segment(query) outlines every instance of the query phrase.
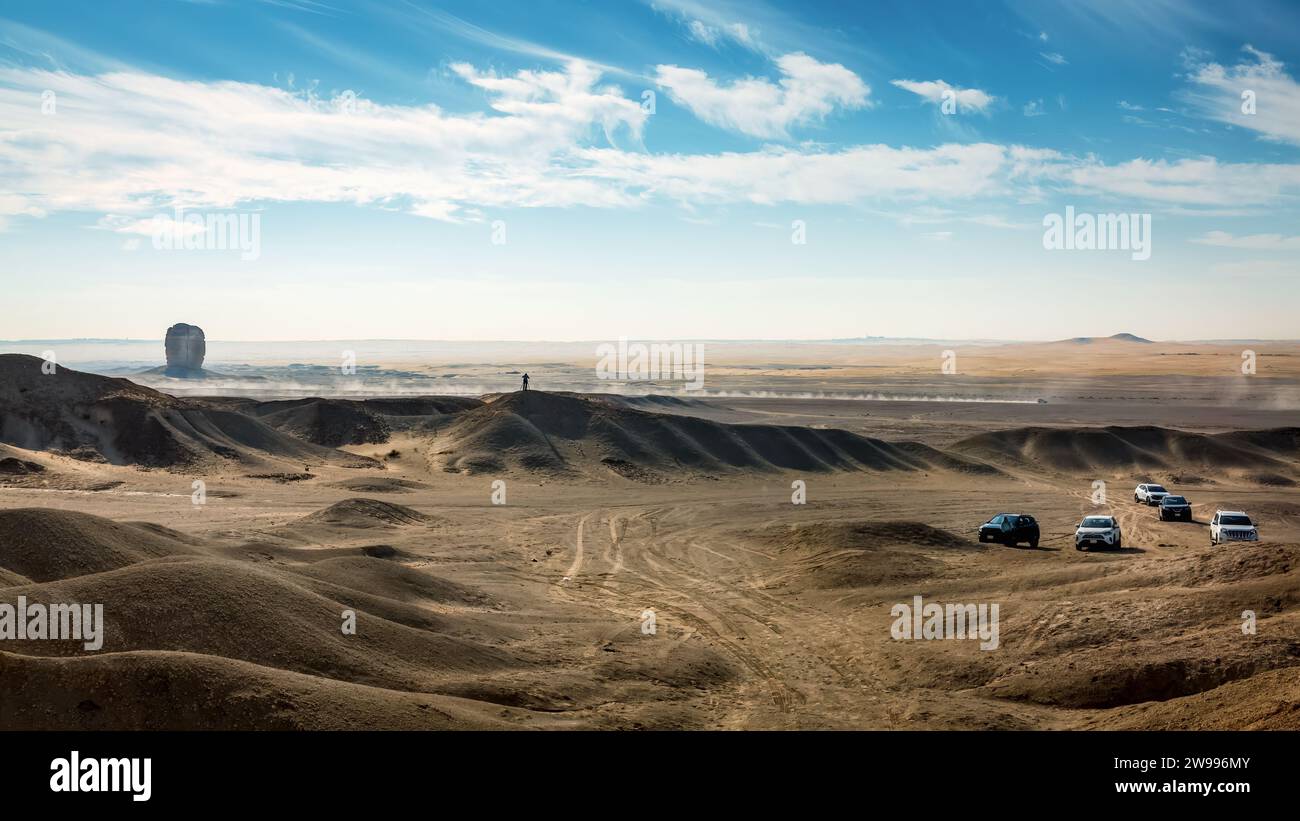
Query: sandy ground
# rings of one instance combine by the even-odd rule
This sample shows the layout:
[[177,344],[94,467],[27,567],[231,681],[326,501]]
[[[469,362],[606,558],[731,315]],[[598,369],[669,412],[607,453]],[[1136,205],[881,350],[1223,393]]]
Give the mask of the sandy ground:
[[[43,508],[162,528],[123,531],[114,551],[152,550],[112,562],[111,570],[63,576],[36,557],[0,581],[0,600],[104,601],[109,631],[100,654],[53,642],[0,642],[0,673],[7,682],[0,727],[801,728],[961,729],[1084,728],[1300,728],[1300,490],[1223,473],[1172,484],[1178,472],[1056,470],[1049,464],[1001,464],[997,476],[938,470],[899,472],[759,472],[651,483],[609,473],[559,477],[530,472],[450,473],[442,468],[451,433],[416,431],[344,450],[378,460],[374,467],[283,465],[281,475],[239,468],[198,474],[93,463],[11,447],[6,452],[43,463],[57,477],[0,486],[0,529],[17,508]],[[1025,426],[1157,425],[1206,433],[1295,425],[1288,375],[1258,402],[1219,402],[1217,375],[1141,375],[1147,359],[1126,363],[1127,384],[1106,383],[1107,364],[1062,391],[1046,405],[723,397],[671,411],[720,421],[845,429],[891,441],[912,440],[943,448],[975,433]],[[891,608],[917,596],[938,603],[999,604],[999,646],[983,651],[978,640],[894,640]],[[976,526],[1003,511],[1034,514],[1044,531],[1038,548],[977,544]],[[1132,502],[1133,484],[1161,480],[1194,502],[1194,522],[1159,522],[1153,509]],[[1210,547],[1207,522],[1218,507],[1248,510],[1260,522],[1261,543]],[[1082,516],[1101,511],[1120,517],[1124,550],[1076,552],[1070,536]],[[70,551],[77,538],[104,552],[105,525],[43,522],[52,552]],[[339,630],[344,609],[357,612],[356,636]],[[1094,504],[1096,480],[1107,482],[1107,504]],[[791,502],[795,481],[805,483],[806,505]],[[203,505],[191,499],[196,477],[206,483]],[[1246,610],[1256,614],[1256,632],[1242,633]],[[398,507],[348,502],[361,497]]]

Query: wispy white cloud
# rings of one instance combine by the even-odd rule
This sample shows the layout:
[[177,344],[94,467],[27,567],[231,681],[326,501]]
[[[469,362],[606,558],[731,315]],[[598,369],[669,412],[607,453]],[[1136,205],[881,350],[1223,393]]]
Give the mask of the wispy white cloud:
[[758,4],[748,7],[731,8],[723,3],[702,3],[695,0],[647,0],[647,4],[657,11],[684,26],[689,37],[698,42],[716,48],[724,42],[730,42],[755,52],[763,54],[772,54],[772,47],[761,40],[758,28],[745,17],[745,13],[758,13],[763,10]]
[[1043,116],[1045,113],[1043,100],[1040,98],[1026,103],[1022,110],[1025,117],[1034,117]]
[[751,49],[755,49],[757,44],[748,25],[737,22],[720,25],[710,25],[700,20],[692,19],[687,22],[687,29],[692,39],[715,48],[723,41],[731,41]]
[[590,148],[581,154],[589,164],[589,172],[624,187],[635,187],[648,194],[685,202],[704,204],[747,202],[757,204],[797,203],[810,204],[845,204],[877,199],[912,200],[950,200],[1005,193],[1013,182],[1037,174],[1038,159],[1032,159],[1020,149],[989,144],[961,145],[950,144],[928,149],[860,146],[838,151],[806,151],[775,147],[755,152],[690,155],[649,155]]
[[1106,165],[1096,160],[1081,163],[1064,174],[1064,179],[1081,190],[1125,197],[1144,202],[1207,206],[1245,206],[1275,203],[1300,191],[1300,165],[1285,164],[1220,163],[1213,157],[1173,161],[1138,159],[1114,165]]
[[[101,227],[139,236],[148,217],[173,207],[219,209],[271,202],[337,202],[387,208],[444,220],[482,219],[494,209],[528,207],[634,208],[655,200],[698,206],[738,203],[768,204],[971,203],[975,215],[1012,202],[1036,202],[1055,195],[1094,195],[1189,209],[1240,209],[1274,204],[1300,196],[1300,165],[1224,163],[1208,157],[1171,162],[1140,159],[1113,165],[1040,148],[979,142],[924,147],[857,145],[834,149],[807,143],[742,152],[651,154],[638,141],[650,115],[588,64],[573,61],[560,70],[497,73],[466,64],[451,65],[451,74],[483,92],[486,110],[452,115],[432,105],[386,105],[342,95],[328,97],[249,83],[184,81],[135,71],[88,75],[38,69],[0,68],[0,192],[0,219],[13,220],[69,211],[115,216]],[[764,84],[753,96],[777,95],[781,117],[767,113],[752,122],[727,99],[711,116],[761,134],[819,115],[841,99],[865,105],[867,91],[846,76],[799,55],[809,74],[787,63],[788,75],[810,86]],[[41,111],[44,90],[57,96],[57,114]]]
[[720,83],[701,70],[661,64],[656,70],[656,81],[672,98],[707,123],[759,138],[787,138],[791,127],[821,120],[838,108],[855,109],[867,106],[870,89],[856,74],[839,64],[822,63],[802,53],[791,53],[778,58],[776,64],[782,76],[778,82],[750,77],[726,84]]
[[[495,114],[449,115],[435,106],[389,106],[343,95],[327,98],[249,83],[180,81],[155,75],[118,73],[88,76],[38,70],[0,69],[0,189],[24,193],[24,206],[49,211],[79,210],[126,214],[176,205],[220,208],[257,200],[397,204],[416,213],[456,219],[466,205],[547,204],[629,204],[627,195],[565,172],[564,156],[601,133],[639,135],[649,112],[611,86],[599,85],[599,72],[583,63],[572,63],[561,71],[498,75],[457,65],[458,75],[486,92]],[[43,91],[55,94],[57,114],[42,113]]]
[[1269,251],[1300,250],[1300,236],[1287,236],[1279,234],[1259,234],[1238,236],[1222,231],[1211,231],[1200,237],[1189,240],[1198,244],[1228,248]]
[[1284,277],[1293,279],[1300,271],[1300,263],[1295,260],[1244,260],[1246,261],[1228,262],[1215,264],[1211,269],[1213,273],[1238,278],[1254,279]]
[[1300,145],[1300,84],[1286,73],[1284,64],[1269,54],[1247,45],[1243,49],[1251,57],[1229,68],[1209,60],[1203,52],[1189,50],[1183,53],[1189,69],[1187,78],[1193,85],[1182,95],[1202,116],[1256,132],[1268,139]]
[[894,80],[890,84],[922,97],[927,102],[938,105],[949,99],[955,104],[957,111],[964,113],[973,112],[985,113],[996,98],[982,90],[971,88],[958,88],[941,79],[932,81]]
[[1068,60],[1064,56],[1059,53],[1053,52],[1040,52],[1039,55],[1041,58],[1054,65],[1064,65],[1068,64]]

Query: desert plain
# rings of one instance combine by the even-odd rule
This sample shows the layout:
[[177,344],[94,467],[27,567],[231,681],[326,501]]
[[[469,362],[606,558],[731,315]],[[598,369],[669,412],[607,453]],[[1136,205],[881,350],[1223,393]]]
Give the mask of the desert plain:
[[[1103,338],[1046,343],[733,343],[709,346],[705,390],[685,393],[672,384],[586,385],[592,346],[520,347],[507,359],[384,362],[385,370],[498,381],[481,395],[369,391],[278,398],[274,379],[251,393],[60,369],[48,374],[35,356],[0,354],[0,601],[103,603],[103,648],[89,652],[78,641],[0,640],[0,729],[1300,729],[1300,343],[1171,343]],[[896,640],[891,609],[919,596],[929,602],[999,605],[998,645],[991,650],[970,639]],[[1001,512],[1033,514],[1043,530],[1038,547],[979,543],[977,526]],[[1154,481],[1192,500],[1193,522],[1164,522],[1132,497],[1135,484]],[[1076,551],[1072,532],[1088,514],[1116,515],[1125,533],[1122,550]],[[1244,510],[1259,524],[1260,542],[1210,545],[1208,522],[1216,509]],[[527,369],[534,390],[507,389]]]

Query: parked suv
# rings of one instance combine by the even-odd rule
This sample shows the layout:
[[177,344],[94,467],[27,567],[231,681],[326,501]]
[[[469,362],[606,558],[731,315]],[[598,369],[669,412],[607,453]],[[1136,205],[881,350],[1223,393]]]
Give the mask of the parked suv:
[[1159,506],[1159,520],[1181,520],[1192,521],[1192,509],[1190,504],[1184,496],[1167,495],[1161,499]]
[[1134,493],[1134,501],[1143,503],[1149,506],[1158,504],[1169,492],[1160,485],[1144,483],[1137,486]]
[[1076,550],[1087,551],[1091,546],[1117,548],[1122,548],[1122,533],[1118,521],[1112,516],[1086,516],[1076,530],[1075,537]]
[[1012,546],[1025,541],[1032,547],[1037,547],[1040,539],[1039,525],[1032,516],[1019,514],[999,514],[980,526],[978,537],[980,542],[996,542]]
[[1258,530],[1248,515],[1239,511],[1226,511],[1220,510],[1215,512],[1210,525],[1210,531],[1211,545],[1216,545],[1228,541],[1258,541]]

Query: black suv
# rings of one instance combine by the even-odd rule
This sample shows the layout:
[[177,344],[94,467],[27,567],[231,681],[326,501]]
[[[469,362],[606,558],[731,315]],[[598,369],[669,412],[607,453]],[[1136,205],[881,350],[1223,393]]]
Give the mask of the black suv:
[[999,514],[980,526],[978,536],[979,542],[996,542],[1012,546],[1025,541],[1032,547],[1037,547],[1040,539],[1039,525],[1032,516],[1017,514]]
[[1161,499],[1159,507],[1159,517],[1160,521],[1181,519],[1192,522],[1192,507],[1186,498],[1182,496],[1167,495]]

